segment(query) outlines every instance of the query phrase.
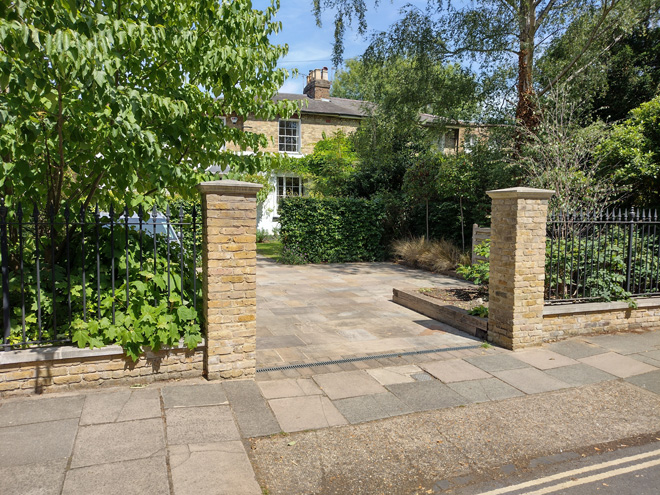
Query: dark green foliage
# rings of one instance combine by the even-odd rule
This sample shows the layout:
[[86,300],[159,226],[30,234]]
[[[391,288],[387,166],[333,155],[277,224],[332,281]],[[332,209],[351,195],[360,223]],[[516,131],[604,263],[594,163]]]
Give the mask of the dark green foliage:
[[[120,344],[132,359],[137,360],[146,346],[156,351],[163,346],[177,346],[181,338],[189,348],[194,348],[201,340],[201,274],[193,272],[192,253],[193,233],[183,240],[183,273],[180,267],[181,244],[169,242],[169,282],[170,294],[168,299],[168,240],[158,233],[155,260],[153,237],[129,228],[128,270],[129,274],[128,303],[126,299],[126,229],[117,223],[110,229],[107,218],[101,218],[98,241],[100,270],[97,276],[96,241],[96,230],[92,216],[87,214],[84,238],[79,227],[72,227],[69,233],[70,287],[67,278],[66,240],[55,246],[55,260],[53,262],[50,231],[42,226],[39,237],[41,287],[37,292],[35,237],[33,227],[26,225],[23,231],[23,281],[25,289],[26,326],[25,331],[26,341],[40,338],[39,315],[42,323],[41,340],[70,340],[82,347],[100,347],[113,344]],[[11,242],[10,247],[10,304],[12,308],[10,344],[19,344],[22,340],[21,307],[21,274],[19,260],[19,242]],[[197,311],[192,308],[193,291],[193,276],[196,280]],[[201,229],[197,230],[197,254],[201,253]],[[114,294],[112,287],[112,246],[114,246]],[[64,229],[56,225],[60,231],[55,238],[67,237]],[[71,320],[68,315],[68,302],[71,295]],[[113,301],[115,306],[115,322],[111,321]],[[55,300],[53,301],[53,271],[55,280]],[[37,297],[41,304],[41,314],[37,312]],[[85,270],[85,285],[83,290],[83,266]],[[147,233],[151,228],[145,223],[144,229]],[[85,310],[83,310],[83,292],[85,297]],[[55,317],[57,325],[53,330]]]
[[305,197],[288,197],[283,200],[279,207],[282,245],[282,259],[289,262],[302,263],[373,261],[382,259],[384,254],[382,242],[383,232],[383,222],[385,215],[384,205],[380,202],[348,198],[331,198],[321,199]]

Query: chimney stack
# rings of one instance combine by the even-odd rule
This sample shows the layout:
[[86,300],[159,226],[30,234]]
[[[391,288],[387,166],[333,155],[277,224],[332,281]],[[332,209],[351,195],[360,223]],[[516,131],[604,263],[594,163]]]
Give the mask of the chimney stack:
[[303,91],[304,94],[310,98],[315,99],[329,98],[331,94],[329,94],[331,83],[329,79],[327,66],[321,69],[310,70],[307,79],[307,83]]

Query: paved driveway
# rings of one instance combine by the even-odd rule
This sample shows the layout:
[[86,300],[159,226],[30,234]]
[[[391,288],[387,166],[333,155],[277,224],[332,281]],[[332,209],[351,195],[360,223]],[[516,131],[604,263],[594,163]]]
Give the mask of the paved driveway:
[[367,355],[474,345],[480,342],[452,328],[392,302],[392,289],[468,285],[463,281],[390,263],[361,263],[291,266],[278,264],[264,258],[259,258],[257,272],[257,368],[299,363],[308,363]]

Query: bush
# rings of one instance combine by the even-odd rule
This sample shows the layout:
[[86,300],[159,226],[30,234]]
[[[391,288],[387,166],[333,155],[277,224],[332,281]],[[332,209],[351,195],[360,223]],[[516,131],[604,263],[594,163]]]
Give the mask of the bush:
[[361,199],[343,198],[331,198],[323,199],[304,197],[290,197],[283,200],[279,208],[283,260],[288,259],[288,252],[302,263],[369,261],[382,260],[384,253],[382,245],[384,212],[383,203]]
[[[458,266],[457,273],[466,279],[480,285],[488,286],[489,282],[489,276],[490,266],[489,262],[480,261],[474,264],[462,264]],[[490,240],[487,240],[475,247],[475,253],[480,256],[487,258],[490,256]]]

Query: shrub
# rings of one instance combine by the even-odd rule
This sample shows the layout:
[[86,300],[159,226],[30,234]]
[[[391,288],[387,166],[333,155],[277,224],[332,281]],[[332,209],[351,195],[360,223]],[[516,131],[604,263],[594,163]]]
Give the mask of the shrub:
[[[489,276],[490,266],[489,262],[480,261],[474,264],[460,264],[457,269],[457,273],[466,279],[471,281],[479,285],[489,285]],[[487,258],[490,256],[490,240],[487,240],[475,247],[475,253],[480,256]]]
[[331,262],[373,261],[383,259],[384,251],[382,245],[384,210],[382,203],[363,199],[341,198],[328,198],[290,197],[283,200],[279,208],[283,259],[295,254],[310,263]]

